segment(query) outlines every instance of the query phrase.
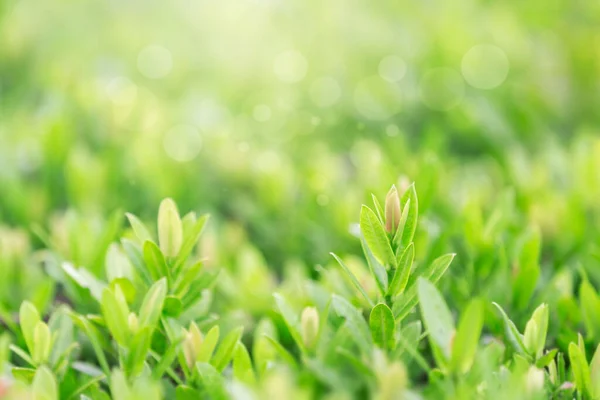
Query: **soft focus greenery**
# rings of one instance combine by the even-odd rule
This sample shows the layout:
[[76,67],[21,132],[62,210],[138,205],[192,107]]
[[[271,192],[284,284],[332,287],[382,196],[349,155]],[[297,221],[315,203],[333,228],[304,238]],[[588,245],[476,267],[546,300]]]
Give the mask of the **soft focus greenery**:
[[419,399],[600,398],[600,82],[600,2],[583,2],[368,2],[253,0],[120,1],[0,0],[0,373],[0,398],[64,399],[329,398]]

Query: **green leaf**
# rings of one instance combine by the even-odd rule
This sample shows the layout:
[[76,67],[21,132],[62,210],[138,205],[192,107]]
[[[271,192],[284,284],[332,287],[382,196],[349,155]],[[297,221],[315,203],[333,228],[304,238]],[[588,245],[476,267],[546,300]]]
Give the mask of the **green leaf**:
[[493,302],[493,304],[498,310],[503,318],[505,327],[505,331],[507,338],[513,347],[516,352],[520,354],[527,354],[527,350],[523,341],[523,337],[518,330],[515,325],[502,308],[499,304]]
[[217,350],[214,356],[211,361],[211,363],[214,367],[219,372],[223,371],[232,358],[235,347],[238,342],[242,336],[243,332],[243,327],[238,327],[227,334],[219,345]]
[[133,272],[131,264],[128,258],[122,252],[117,244],[111,243],[107,252],[105,262],[105,270],[107,279],[109,283],[117,279],[125,279],[129,281],[133,281]]
[[38,365],[45,363],[48,359],[50,354],[52,342],[51,333],[49,328],[47,324],[42,321],[39,321],[34,329],[33,350],[31,353],[33,361]]
[[203,389],[211,400],[227,400],[229,397],[226,390],[224,381],[217,369],[208,363],[197,362],[196,366]]
[[34,377],[32,385],[32,390],[34,394],[36,400],[58,400],[58,388],[56,380],[54,376],[49,368],[45,366],[40,366],[37,370]]
[[171,368],[171,366],[176,359],[180,349],[181,344],[185,338],[182,335],[170,343],[167,349],[160,358],[159,362],[152,370],[152,378],[155,380],[160,380],[163,376],[166,371]]
[[135,270],[144,283],[145,285],[149,286],[154,281],[150,275],[145,263],[142,252],[138,246],[131,241],[124,238],[120,240],[124,251]]
[[183,304],[181,300],[176,296],[170,295],[165,297],[164,304],[164,314],[168,316],[174,317],[178,317],[183,311]]
[[73,323],[71,317],[70,319],[68,308],[65,306],[61,306],[58,310],[54,312],[48,323],[51,333],[52,331],[56,337],[52,346],[52,351],[50,359],[51,364],[55,365],[60,358],[64,357],[74,343],[73,332]]
[[529,232],[523,244],[519,258],[519,268],[513,286],[513,303],[518,310],[522,310],[526,308],[534,291],[540,274],[539,257],[541,242],[541,236],[538,229]]
[[474,299],[469,303],[460,320],[452,346],[450,365],[451,370],[456,371],[463,374],[469,371],[473,363],[476,353],[479,340],[483,326],[484,318],[484,303],[479,299]]
[[165,278],[161,278],[148,291],[142,303],[139,314],[139,323],[140,327],[150,327],[154,329],[161,315],[167,291],[167,282]]
[[402,204],[406,204],[410,200],[408,214],[402,230],[402,236],[400,240],[400,248],[404,248],[409,245],[412,241],[414,237],[416,231],[418,216],[418,200],[416,190],[414,182],[406,191],[402,197],[401,202]]
[[92,274],[84,268],[77,268],[72,264],[68,262],[63,262],[61,266],[64,272],[80,286],[80,287],[88,289],[91,295],[96,299],[100,301],[101,297],[102,290],[106,287],[106,284],[98,279]]
[[579,293],[580,303],[583,319],[588,335],[592,338],[599,338],[600,334],[600,298],[590,283],[585,279],[581,284]]
[[284,320],[292,337],[303,353],[305,350],[301,334],[299,328],[299,319],[297,314],[288,303],[283,296],[278,293],[273,294],[278,309]]
[[369,319],[370,330],[374,343],[382,349],[393,350],[395,343],[395,321],[391,310],[385,303],[378,303],[371,311]]
[[248,352],[245,346],[240,342],[238,342],[235,349],[233,359],[233,376],[239,381],[251,385],[255,383],[256,379],[253,368],[251,360]]
[[146,241],[152,241],[152,237],[149,231],[143,222],[136,216],[130,213],[126,213],[126,216],[135,234],[138,239],[140,244],[142,244]]
[[571,366],[577,390],[584,396],[590,395],[591,387],[590,370],[585,358],[585,354],[581,350],[575,343],[570,343],[568,349]]
[[190,282],[195,281],[198,277],[203,267],[203,263],[200,261],[185,268],[179,272],[174,284],[173,292],[178,295],[184,295],[187,291],[190,286]]
[[41,320],[39,313],[33,304],[25,300],[21,305],[19,313],[19,320],[21,328],[22,333],[30,353],[34,352],[34,332],[37,325]]
[[596,399],[600,397],[600,345],[598,345],[593,356],[589,366],[590,372],[590,379],[591,385],[590,390],[593,398]]
[[29,355],[29,354],[20,348],[13,344],[9,344],[9,349],[16,354],[22,359],[28,363],[29,365],[33,366],[37,365],[35,363]]
[[132,391],[129,386],[125,375],[122,370],[118,369],[114,369],[111,375],[110,385],[110,389],[112,396],[114,400],[128,400],[134,398]]
[[382,295],[386,293],[388,285],[388,274],[386,269],[375,257],[369,248],[363,236],[362,235],[360,239],[362,250],[365,255],[369,269],[371,273],[374,278],[379,290]]
[[130,345],[126,363],[126,371],[129,376],[136,376],[140,374],[149,351],[153,332],[152,328],[147,326],[140,329],[133,338]]
[[197,220],[184,240],[178,255],[173,265],[174,270],[178,271],[179,269],[185,262],[197,243],[209,218],[209,215],[203,215]]
[[197,357],[198,361],[203,362],[209,362],[211,359],[215,348],[219,339],[220,333],[219,326],[215,325],[208,331],[205,337]]
[[154,281],[158,281],[161,278],[166,277],[170,280],[170,274],[163,254],[156,244],[150,241],[145,241],[143,247],[143,256],[148,272],[149,270],[150,275]]
[[293,356],[289,352],[286,348],[281,345],[278,341],[273,338],[269,336],[265,335],[264,337],[272,347],[279,355],[280,358],[289,365],[293,369],[297,369],[298,367],[297,363]]
[[552,349],[542,356],[536,361],[536,367],[540,368],[544,368],[548,366],[554,359],[557,353],[558,353],[558,349]]
[[202,398],[202,394],[198,391],[192,388],[192,387],[187,386],[183,385],[185,386],[177,386],[176,391],[176,400],[197,400]]
[[158,233],[160,249],[166,257],[177,257],[182,246],[183,234],[183,228],[180,216],[175,203],[172,199],[168,198],[162,201],[159,208],[158,219]]
[[355,276],[339,257],[335,253],[330,253],[336,260],[346,274],[349,278],[352,283],[371,307],[375,306],[372,301],[366,293],[364,289]]
[[372,199],[375,211],[379,220],[383,223],[384,221],[384,214],[385,216],[384,210],[381,205],[381,204],[377,198],[374,194],[371,194]]
[[101,307],[104,320],[110,332],[118,343],[123,346],[127,346],[129,335],[128,322],[129,310],[124,308],[117,299],[114,293],[108,289],[104,289],[102,296]]
[[446,271],[456,254],[447,254],[437,258],[425,268],[419,268],[412,273],[407,284],[408,289],[394,301],[393,312],[397,321],[402,321],[418,303],[416,282],[419,277],[427,279],[433,284],[436,284]]
[[369,248],[377,260],[381,263],[388,266],[396,267],[396,261],[387,235],[381,222],[373,211],[367,206],[363,205],[361,209],[360,220],[360,226],[361,232]]
[[15,380],[22,382],[28,385],[32,383],[36,373],[36,369],[32,368],[13,367],[10,371]]
[[332,297],[332,301],[331,305],[336,313],[344,318],[349,326],[354,340],[364,353],[370,354],[372,345],[369,328],[362,315],[355,307],[344,298],[334,294]]
[[419,278],[418,283],[418,296],[423,320],[430,337],[433,341],[441,350],[446,361],[450,360],[452,341],[455,331],[454,322],[451,314],[443,298],[435,286],[427,280],[423,278]]
[[71,317],[76,325],[86,334],[93,348],[99,363],[103,371],[106,376],[110,376],[110,369],[100,341],[98,333],[94,327],[86,318],[75,313],[71,313]]
[[395,271],[392,281],[388,290],[388,294],[392,296],[396,296],[404,292],[408,282],[412,268],[412,266],[414,259],[414,244],[410,243],[405,249],[402,253],[400,258],[398,262],[398,266]]

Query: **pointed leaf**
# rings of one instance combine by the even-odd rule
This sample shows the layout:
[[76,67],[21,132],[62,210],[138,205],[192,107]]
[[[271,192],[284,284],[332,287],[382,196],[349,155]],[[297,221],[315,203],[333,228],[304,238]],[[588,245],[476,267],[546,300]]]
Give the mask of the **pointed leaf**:
[[452,346],[450,368],[453,370],[463,374],[469,371],[471,367],[475,357],[479,340],[483,326],[484,318],[484,303],[479,299],[474,299],[469,303],[460,320],[456,334]]
[[238,327],[226,335],[223,339],[219,345],[217,350],[214,356],[211,361],[211,363],[215,368],[219,372],[223,371],[228,364],[232,359],[234,350],[236,345],[241,338],[243,333],[243,327]]
[[150,327],[153,329],[156,325],[161,315],[167,291],[167,282],[165,278],[161,278],[148,291],[142,303],[139,314],[139,323],[140,327]]
[[361,210],[360,219],[360,224],[361,232],[369,248],[377,260],[384,265],[395,267],[396,266],[396,262],[393,251],[391,247],[390,242],[382,224],[379,220],[374,212],[367,206],[363,205]]
[[398,262],[398,266],[395,271],[394,276],[390,285],[388,292],[391,296],[396,296],[402,293],[406,288],[411,271],[414,258],[414,244],[410,243],[403,252]]
[[446,361],[450,360],[451,352],[452,339],[455,333],[454,321],[446,303],[436,287],[427,280],[423,278],[419,278],[418,283],[418,295],[421,311],[425,325],[431,339],[441,350]]

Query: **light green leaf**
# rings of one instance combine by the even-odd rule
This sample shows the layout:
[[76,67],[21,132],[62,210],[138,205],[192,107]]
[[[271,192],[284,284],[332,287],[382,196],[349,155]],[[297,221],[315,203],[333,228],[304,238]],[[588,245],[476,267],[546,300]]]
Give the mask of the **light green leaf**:
[[145,296],[140,309],[139,316],[139,323],[140,327],[150,327],[154,329],[161,315],[167,291],[167,282],[165,278],[161,278],[151,287]]
[[528,305],[537,283],[540,273],[539,256],[541,245],[541,236],[538,229],[529,232],[523,243],[519,259],[519,268],[513,286],[513,303],[518,310],[522,310]]
[[349,326],[353,339],[365,354],[370,354],[372,346],[371,337],[368,325],[360,312],[350,303],[344,298],[334,294],[332,297],[332,301],[331,305],[336,313],[344,318]]
[[593,398],[595,399],[600,398],[600,345],[598,345],[592,358],[589,366],[590,372],[590,378],[591,386],[590,390]]
[[211,400],[228,400],[229,397],[225,388],[225,383],[218,370],[210,364],[198,362],[196,366],[202,386],[205,392]]
[[21,330],[30,353],[34,352],[34,332],[37,325],[41,320],[39,313],[33,304],[25,300],[21,305],[19,313],[19,319]]
[[381,348],[387,350],[392,350],[395,346],[395,321],[391,310],[385,303],[378,303],[371,311],[369,319],[370,330],[374,343]]
[[167,266],[165,258],[163,254],[156,244],[150,241],[146,241],[143,246],[143,257],[148,271],[153,280],[156,281],[163,277],[170,279],[170,275],[169,270]]
[[377,198],[374,194],[371,194],[372,199],[375,211],[377,215],[377,216],[382,223],[384,222],[384,210],[381,205],[381,204]]
[[216,325],[209,330],[205,336],[201,347],[197,357],[197,360],[201,362],[209,362],[211,359],[215,348],[219,339],[220,333],[220,328]]
[[51,333],[49,328],[47,324],[42,321],[39,321],[34,329],[33,347],[33,351],[31,353],[33,361],[38,365],[45,363],[48,359],[50,354],[52,342]]
[[418,296],[424,323],[431,339],[441,350],[446,361],[450,360],[452,340],[455,333],[454,321],[450,312],[443,298],[436,287],[427,280],[423,278],[419,278],[418,283]]
[[294,369],[299,368],[294,358],[285,347],[282,346],[278,341],[273,338],[269,336],[265,335],[264,337],[272,347],[277,353],[281,359]]
[[126,216],[140,244],[142,244],[146,241],[152,241],[152,237],[149,231],[143,222],[135,215],[130,213],[126,213]]
[[362,250],[365,255],[369,269],[371,273],[374,278],[379,290],[382,295],[386,293],[388,286],[388,276],[386,268],[377,260],[369,248],[363,236],[362,235],[360,239]]
[[402,253],[398,262],[398,266],[395,271],[392,281],[388,290],[388,294],[392,296],[396,296],[404,292],[408,282],[410,275],[414,258],[414,244],[410,243]]
[[406,191],[402,197],[401,202],[402,204],[406,204],[410,199],[408,214],[405,222],[402,229],[402,236],[400,240],[400,248],[404,248],[410,244],[413,240],[416,231],[418,216],[418,200],[416,190],[414,182]]
[[389,266],[396,267],[396,262],[390,242],[382,224],[379,220],[374,212],[367,206],[363,205],[361,209],[360,220],[360,226],[361,232],[369,248],[377,260],[384,265]]
[[525,345],[523,341],[523,337],[518,330],[515,325],[502,308],[499,304],[493,302],[493,304],[499,311],[504,321],[506,336],[516,352],[523,355],[527,354],[527,350]]
[[484,303],[479,299],[474,299],[469,303],[460,320],[456,334],[452,346],[450,366],[452,370],[463,374],[469,371],[472,365],[476,353],[479,340],[483,326],[484,318]]
[[305,350],[300,330],[298,314],[295,312],[285,299],[285,298],[278,293],[273,294],[278,309],[284,320],[292,337],[303,353]]
[[138,376],[142,371],[143,366],[148,354],[150,348],[153,331],[154,330],[147,326],[140,329],[133,338],[130,345],[126,363],[126,369],[129,376]]
[[111,393],[114,400],[128,400],[133,398],[133,393],[129,386],[125,375],[122,370],[118,369],[114,369],[111,375],[110,386]]
[[58,386],[55,378],[53,374],[49,368],[45,366],[40,366],[37,370],[34,377],[32,385],[32,389],[34,396],[34,400],[58,400]]
[[585,354],[581,350],[575,343],[570,343],[568,349],[571,366],[577,390],[584,396],[590,395],[591,387],[590,370],[585,358]]
[[234,353],[233,362],[233,376],[239,381],[251,385],[255,383],[256,379],[253,368],[251,360],[248,352],[245,346],[240,342],[238,342],[235,349]]
[[184,264],[194,247],[198,242],[203,231],[205,225],[209,218],[209,215],[203,215],[197,220],[188,233],[185,238],[175,261],[173,264],[173,269],[178,272],[180,268]]
[[122,307],[118,301],[114,293],[108,289],[104,289],[102,296],[101,307],[104,320],[110,332],[118,343],[123,346],[127,346],[129,335],[128,322],[129,310]]
[[600,298],[590,283],[585,279],[581,284],[579,293],[580,303],[583,319],[589,337],[594,338],[598,338],[600,335]]
[[333,253],[329,253],[333,256],[349,278],[352,283],[371,307],[375,306],[372,301],[366,293],[364,289],[355,276],[339,257]]
[[223,371],[233,357],[233,353],[236,345],[242,336],[243,332],[243,327],[238,327],[227,334],[223,339],[219,345],[217,350],[214,356],[211,361],[211,365],[213,365],[216,370],[220,372]]

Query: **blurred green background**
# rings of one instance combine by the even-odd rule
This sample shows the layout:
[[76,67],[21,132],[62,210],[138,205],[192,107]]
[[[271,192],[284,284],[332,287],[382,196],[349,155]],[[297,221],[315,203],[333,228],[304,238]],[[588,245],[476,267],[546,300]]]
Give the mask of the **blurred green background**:
[[[506,195],[512,199],[515,230],[537,224],[542,230],[546,253],[563,263],[581,246],[599,218],[600,178],[600,3],[595,1],[436,1],[408,2],[243,0],[130,1],[5,0],[0,3],[0,222],[7,227],[19,226],[41,247],[31,227],[52,231],[67,208],[89,219],[89,237],[98,236],[103,216],[122,209],[152,220],[161,198],[174,197],[181,209],[213,213],[213,230],[222,234],[216,240],[226,247],[241,231],[264,255],[271,269],[280,270],[288,260],[301,260],[307,267],[329,261],[328,251],[359,253],[359,242],[348,232],[371,191],[383,195],[391,183],[417,182],[422,220],[419,230],[431,237],[478,237],[478,229]],[[462,253],[458,238],[449,248]]]

